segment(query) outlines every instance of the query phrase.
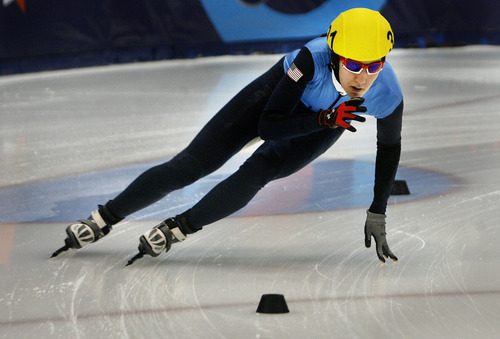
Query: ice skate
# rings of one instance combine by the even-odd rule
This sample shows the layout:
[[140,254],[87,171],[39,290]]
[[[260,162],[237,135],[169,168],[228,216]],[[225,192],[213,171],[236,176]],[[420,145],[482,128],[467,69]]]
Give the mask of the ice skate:
[[169,218],[164,221],[142,235],[139,240],[140,242],[138,247],[139,253],[128,261],[127,266],[132,264],[136,260],[143,257],[146,254],[156,257],[163,251],[168,252],[170,249],[173,243],[184,241],[187,237],[181,229],[182,227],[180,222],[175,218]]
[[71,249],[69,248],[79,249],[102,238],[112,230],[112,226],[106,223],[98,210],[91,212],[91,216],[87,219],[78,220],[76,223],[69,225],[66,229],[67,237],[65,240],[65,245],[52,254],[51,258],[56,256],[62,252]]

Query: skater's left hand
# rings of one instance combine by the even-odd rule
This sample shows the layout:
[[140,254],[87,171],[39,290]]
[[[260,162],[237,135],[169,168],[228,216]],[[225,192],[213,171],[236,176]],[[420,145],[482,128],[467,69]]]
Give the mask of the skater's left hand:
[[377,255],[379,259],[382,263],[385,263],[385,258],[390,257],[393,261],[397,261],[398,259],[390,250],[386,240],[385,221],[386,215],[374,213],[367,211],[367,218],[365,224],[364,230],[365,236],[365,245],[367,248],[371,247],[371,237],[373,236],[375,240],[376,244],[376,249]]

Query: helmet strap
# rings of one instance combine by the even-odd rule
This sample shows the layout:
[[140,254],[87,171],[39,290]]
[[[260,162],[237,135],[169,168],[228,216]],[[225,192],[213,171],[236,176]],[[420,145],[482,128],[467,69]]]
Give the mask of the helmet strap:
[[340,95],[340,96],[344,96],[348,94],[347,93],[340,83],[335,77],[333,71],[332,73],[332,81],[333,83],[335,88]]

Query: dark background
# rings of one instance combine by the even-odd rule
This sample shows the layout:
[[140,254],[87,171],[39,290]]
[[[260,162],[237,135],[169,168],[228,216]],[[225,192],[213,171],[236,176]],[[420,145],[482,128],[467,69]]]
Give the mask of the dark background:
[[[266,38],[249,41],[224,42],[204,8],[201,0],[14,0],[0,8],[0,75],[5,74],[118,63],[228,54],[244,54],[256,52],[275,53],[284,53],[300,46],[310,38],[294,37],[292,27],[288,38],[273,38],[272,32]],[[425,0],[411,1],[389,0],[379,10],[390,21],[396,36],[396,47],[403,48],[411,47],[452,46],[471,44],[500,44],[500,1],[496,0]],[[247,7],[267,6],[277,12],[295,16],[313,11],[328,0],[234,0]],[[333,20],[339,13],[333,10],[327,14]],[[353,1],[354,8],[364,1]],[[259,25],[259,18],[255,18],[255,25]]]

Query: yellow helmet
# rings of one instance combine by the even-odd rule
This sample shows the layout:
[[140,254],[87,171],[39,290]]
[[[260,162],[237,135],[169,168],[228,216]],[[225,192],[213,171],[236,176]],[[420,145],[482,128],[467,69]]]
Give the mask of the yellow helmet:
[[381,59],[389,53],[393,47],[394,43],[394,35],[389,23],[379,12],[364,8],[354,8],[340,14],[331,24],[327,36],[328,45],[333,52],[345,58],[365,62]]

